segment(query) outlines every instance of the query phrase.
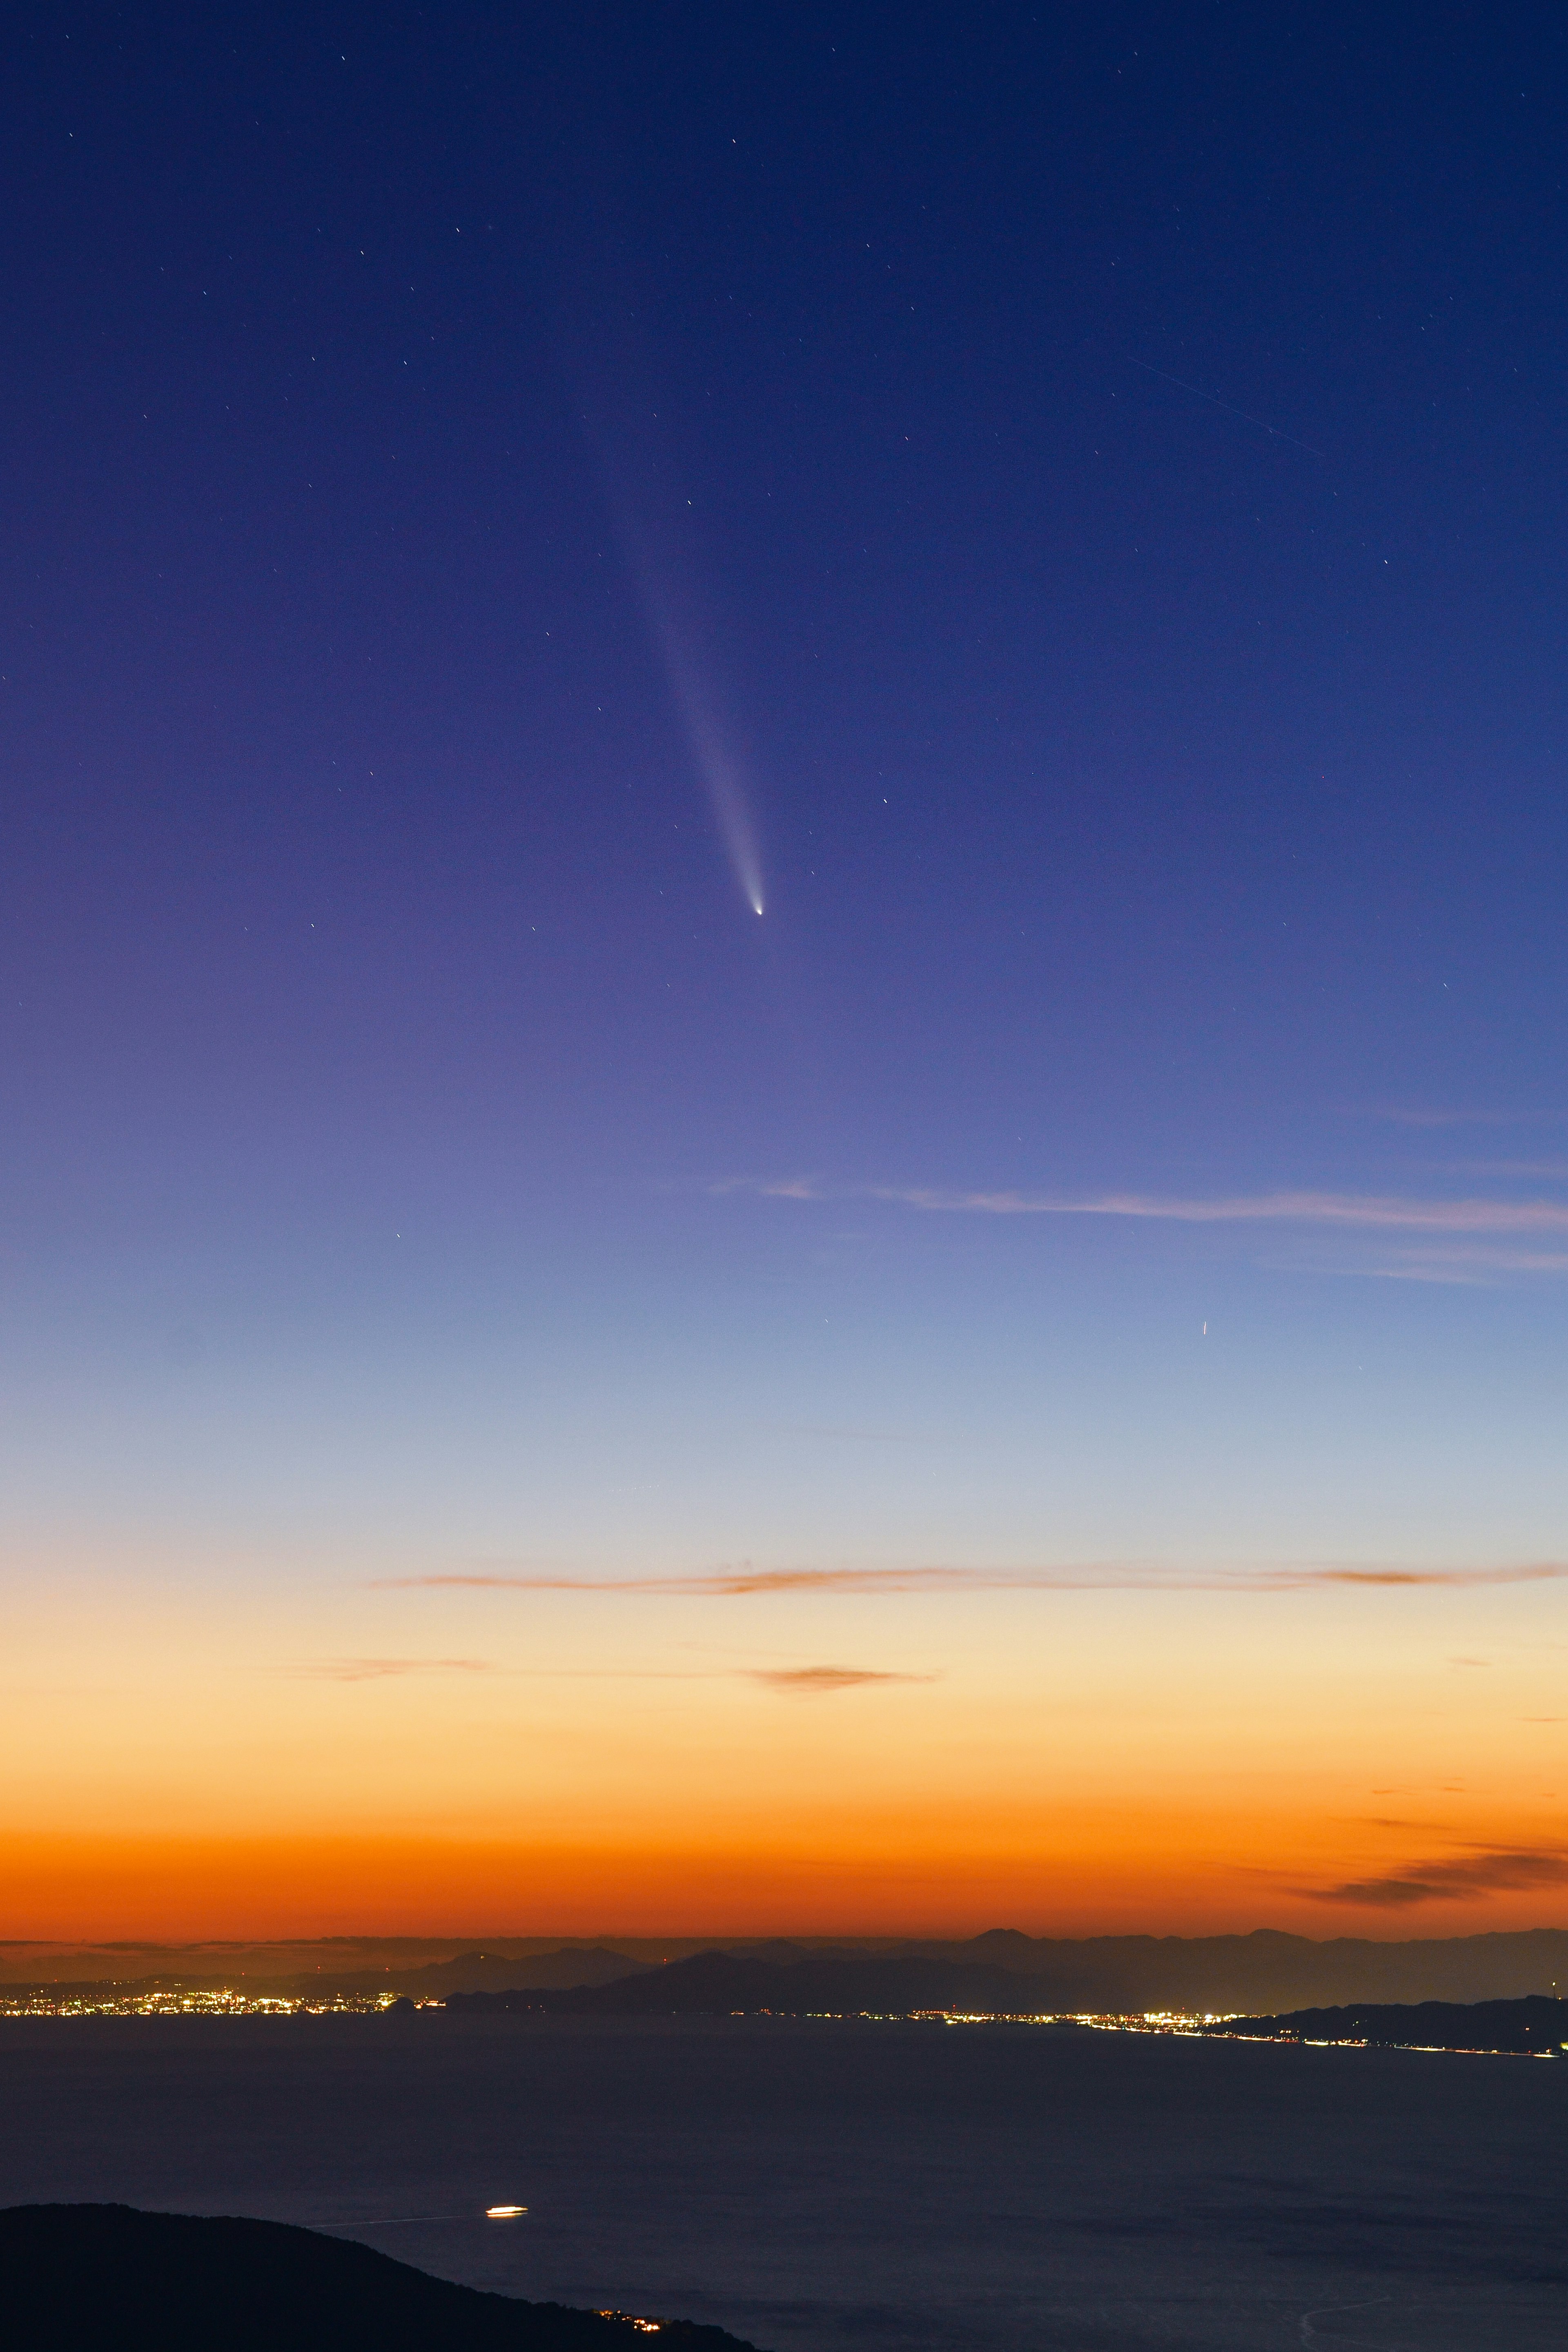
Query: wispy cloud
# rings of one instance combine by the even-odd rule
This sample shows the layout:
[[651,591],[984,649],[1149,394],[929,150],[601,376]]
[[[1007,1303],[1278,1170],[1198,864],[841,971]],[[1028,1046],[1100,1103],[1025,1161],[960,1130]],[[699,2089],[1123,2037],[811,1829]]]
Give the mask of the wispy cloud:
[[373,1580],[373,1589],[460,1590],[683,1597],[736,1597],[800,1593],[890,1595],[932,1592],[1138,1591],[1293,1592],[1322,1588],[1467,1588],[1517,1585],[1568,1579],[1568,1560],[1496,1564],[1289,1563],[1205,1570],[1162,1568],[1158,1563],[1105,1561],[1076,1565],[1005,1568],[941,1564],[883,1568],[816,1567],[754,1568],[748,1564],[679,1574],[610,1578],[491,1570],[434,1573]]
[[780,1694],[800,1696],[826,1695],[868,1685],[916,1685],[935,1683],[939,1675],[832,1664],[789,1667],[648,1669],[495,1668],[489,1661],[468,1658],[350,1657],[301,1660],[289,1670],[297,1677],[349,1684],[452,1674],[521,1675],[524,1679],[679,1681],[739,1679],[756,1683]]
[[868,1685],[928,1684],[937,1680],[937,1675],[823,1664],[799,1668],[750,1669],[750,1678],[777,1692],[795,1696],[826,1695]]
[[302,1677],[353,1683],[420,1675],[451,1674],[483,1674],[494,1671],[488,1661],[468,1658],[337,1657],[301,1662],[292,1671]]
[[1005,1192],[945,1192],[920,1188],[871,1187],[874,1197],[927,1211],[995,1215],[1063,1215],[1195,1223],[1289,1223],[1357,1229],[1453,1234],[1568,1234],[1568,1201],[1514,1202],[1479,1198],[1444,1201],[1396,1196],[1295,1190],[1205,1199],[1116,1192],[1078,1199]]
[[[808,1591],[880,1593],[935,1591],[1031,1589],[1047,1582],[1047,1577],[1028,1570],[993,1570],[938,1566],[882,1569],[815,1568],[756,1569],[745,1565],[681,1574],[613,1578],[573,1576],[552,1573],[458,1572],[374,1580],[376,1589],[461,1589],[723,1597]],[[1101,1580],[1083,1571],[1052,1572],[1047,1580],[1065,1589],[1083,1589]]]
[[1568,1181],[1568,1161],[1561,1159],[1537,1160],[1475,1160],[1454,1164],[1456,1171],[1473,1176],[1496,1176],[1558,1181]]
[[[1568,1200],[1518,1201],[1484,1197],[1450,1199],[1298,1189],[1208,1198],[1120,1192],[1079,1196],[1010,1190],[973,1190],[881,1184],[828,1187],[813,1178],[728,1181],[711,1187],[715,1194],[748,1191],[758,1197],[815,1202],[848,1197],[868,1199],[931,1213],[1005,1217],[1079,1217],[1197,1224],[1296,1225],[1342,1230],[1463,1235],[1568,1235]],[[1522,1262],[1560,1271],[1564,1260],[1554,1257]]]
[[1469,1895],[1529,1889],[1568,1883],[1568,1854],[1556,1850],[1491,1849],[1461,1859],[1413,1864],[1389,1874],[1347,1882],[1332,1888],[1302,1890],[1318,1901],[1352,1907],[1403,1908]]
[[919,1442],[910,1433],[894,1430],[826,1423],[779,1423],[763,1425],[771,1433],[849,1443],[905,1444]]
[[1461,1286],[1486,1286],[1507,1276],[1533,1273],[1559,1276],[1568,1274],[1568,1253],[1522,1250],[1507,1246],[1437,1245],[1394,1254],[1391,1258],[1357,1269],[1377,1279]]
[[1568,1561],[1446,1567],[1364,1565],[1289,1568],[1262,1571],[1251,1579],[1232,1579],[1253,1590],[1301,1590],[1318,1586],[1468,1588],[1531,1583],[1568,1579]]
[[1352,1108],[1343,1115],[1419,1129],[1438,1129],[1463,1127],[1504,1128],[1561,1122],[1565,1114],[1557,1111],[1463,1108],[1426,1106],[1375,1105]]
[[876,1197],[870,1187],[852,1185],[831,1185],[815,1177],[800,1176],[790,1178],[731,1177],[714,1180],[704,1187],[710,1197],[720,1198],[740,1195],[767,1199],[783,1199],[810,1202]]

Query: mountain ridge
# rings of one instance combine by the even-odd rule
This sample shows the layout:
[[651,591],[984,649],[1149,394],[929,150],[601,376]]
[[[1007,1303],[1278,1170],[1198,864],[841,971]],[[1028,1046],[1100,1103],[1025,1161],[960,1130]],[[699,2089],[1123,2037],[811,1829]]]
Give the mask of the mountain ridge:
[[258,1996],[388,1992],[422,2001],[468,1993],[602,1986],[719,1950],[734,1959],[774,1965],[927,1962],[955,1969],[984,1967],[1029,1984],[1025,2007],[1087,2010],[1275,2012],[1352,2001],[1515,1999],[1568,1985],[1568,1929],[1548,1927],[1393,1941],[1342,1937],[1318,1940],[1272,1927],[1205,1937],[1146,1934],[1062,1938],[999,1927],[967,1939],[817,1937],[544,1938],[402,1939],[395,1945],[337,1937],[306,1945],[216,1947],[59,1947],[58,1965],[41,1969],[37,1947],[5,1945],[0,1993],[92,1995],[175,1987],[194,1990],[229,1987]]
[[[1370,1947],[1371,1954],[1399,1952],[1394,1963],[1370,1958],[1364,1946],[1348,1953],[1280,1938],[1234,1948],[1185,1948],[1177,1955],[1118,1944],[1089,1964],[1037,1969],[925,1954],[861,1955],[831,1950],[780,1961],[719,1948],[593,1987],[519,1987],[450,1993],[446,2005],[456,2011],[531,2009],[557,2015],[756,2014],[909,2014],[924,2010],[1006,2015],[1176,2012],[1272,2014],[1319,2004],[1331,1990],[1362,2000],[1404,1992],[1418,1998],[1464,1997],[1465,1984],[1421,1982],[1431,1963],[1393,1948]],[[1546,1967],[1556,1962],[1568,1979],[1568,1936],[1546,1930],[1551,1944],[1509,1956],[1516,1971],[1534,1979],[1524,1991],[1538,1993]],[[1292,1993],[1260,2001],[1256,1995],[1263,1983],[1292,1986]],[[1472,1954],[1463,1966],[1439,1972],[1462,1979],[1478,1972]],[[1485,1983],[1479,1997],[1500,1998],[1493,1983]],[[974,1939],[994,1951],[992,1937]]]
[[1530,1997],[1517,2000],[1460,2004],[1435,2001],[1410,2004],[1356,2004],[1309,2009],[1273,2016],[1229,2019],[1208,2029],[1215,2033],[1308,2042],[1360,2042],[1384,2047],[1554,2056],[1568,2054],[1568,2000]]

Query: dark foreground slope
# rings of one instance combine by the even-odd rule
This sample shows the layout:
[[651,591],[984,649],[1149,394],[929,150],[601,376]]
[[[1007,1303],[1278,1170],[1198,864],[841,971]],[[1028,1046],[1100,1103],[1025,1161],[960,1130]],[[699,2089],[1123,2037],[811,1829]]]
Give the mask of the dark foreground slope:
[[[445,2282],[354,2242],[344,2242],[302,2228],[253,2220],[143,2212],[122,2205],[34,2205],[0,2210],[0,2330],[17,2352],[302,2352],[373,2346],[382,2352],[626,2352],[648,2332],[626,2317],[526,2302]],[[721,2328],[661,2320],[657,2334],[675,2352],[751,2352]]]
[[1430,2001],[1415,2004],[1368,2004],[1308,2009],[1270,2016],[1229,2019],[1211,2032],[1308,2042],[1363,2042],[1382,2046],[1528,2054],[1563,2054],[1568,2040],[1568,2000],[1532,1996],[1522,2000],[1461,2004]]

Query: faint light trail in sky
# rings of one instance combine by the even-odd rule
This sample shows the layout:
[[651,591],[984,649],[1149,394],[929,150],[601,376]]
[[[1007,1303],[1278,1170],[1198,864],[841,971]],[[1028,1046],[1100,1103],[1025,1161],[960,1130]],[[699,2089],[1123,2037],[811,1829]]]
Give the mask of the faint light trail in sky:
[[765,895],[760,849],[742,763],[718,712],[712,684],[688,627],[680,621],[640,533],[627,530],[637,580],[694,758],[707,791],[719,832],[742,897],[756,917],[764,913]]

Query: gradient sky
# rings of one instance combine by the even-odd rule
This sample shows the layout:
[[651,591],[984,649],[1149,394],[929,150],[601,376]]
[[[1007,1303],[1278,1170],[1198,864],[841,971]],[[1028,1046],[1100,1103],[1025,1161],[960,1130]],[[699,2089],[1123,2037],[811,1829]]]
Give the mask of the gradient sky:
[[5,34],[0,175],[7,228],[0,435],[0,1788],[9,1934],[1247,1927],[1393,1935],[1568,1921],[1564,616],[1568,604],[1568,55],[1545,10],[1296,8],[509,8],[37,11]]

